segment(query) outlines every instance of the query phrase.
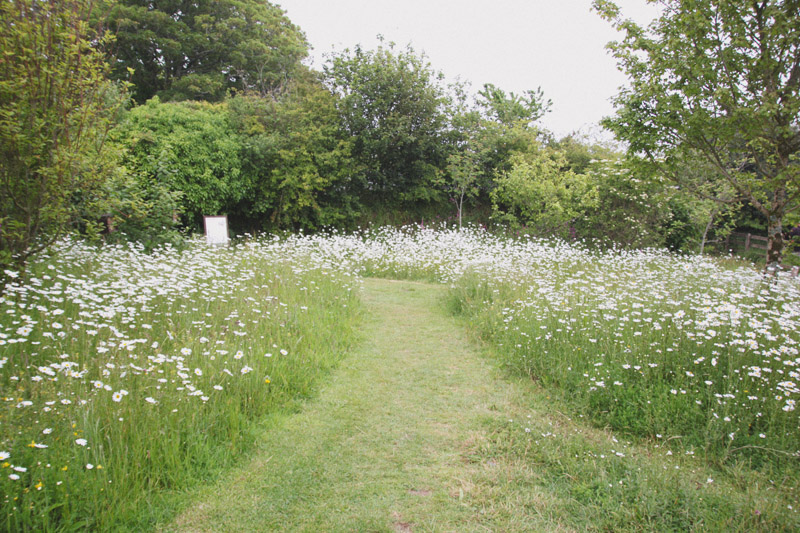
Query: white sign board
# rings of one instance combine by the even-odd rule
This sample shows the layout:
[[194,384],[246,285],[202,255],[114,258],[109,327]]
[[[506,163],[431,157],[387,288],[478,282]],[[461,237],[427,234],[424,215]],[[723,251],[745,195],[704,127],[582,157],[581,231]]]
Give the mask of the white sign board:
[[225,245],[229,242],[228,233],[227,216],[205,216],[204,219],[205,234],[207,243],[211,245]]

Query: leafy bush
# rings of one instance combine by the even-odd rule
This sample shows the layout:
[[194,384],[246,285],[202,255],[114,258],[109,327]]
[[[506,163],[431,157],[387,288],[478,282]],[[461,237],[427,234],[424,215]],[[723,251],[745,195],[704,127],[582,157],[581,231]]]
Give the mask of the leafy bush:
[[115,133],[115,139],[123,148],[123,164],[139,184],[139,188],[151,197],[159,186],[165,187],[170,193],[180,193],[180,204],[183,223],[190,227],[201,228],[203,215],[218,215],[233,212],[238,203],[251,192],[251,184],[245,180],[241,171],[240,140],[230,127],[227,105],[200,102],[162,103],[155,97],[144,105],[133,108]]
[[561,153],[547,149],[512,156],[511,171],[501,174],[496,180],[496,188],[491,194],[495,218],[512,226],[529,225],[540,235],[553,235],[568,236],[571,223],[598,202],[596,188],[588,176],[565,170],[566,161]]
[[183,243],[184,237],[179,227],[178,216],[181,211],[181,192],[171,190],[164,184],[156,182],[150,183],[140,181],[121,169],[104,186],[103,214],[108,228],[104,228],[103,239],[109,243],[119,243],[125,241],[135,241],[141,243],[148,250],[167,243],[177,247]]

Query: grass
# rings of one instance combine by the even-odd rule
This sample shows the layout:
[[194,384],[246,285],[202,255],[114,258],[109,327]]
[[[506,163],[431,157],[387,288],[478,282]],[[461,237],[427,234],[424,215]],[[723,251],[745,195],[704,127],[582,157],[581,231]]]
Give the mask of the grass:
[[196,502],[175,522],[161,526],[162,531],[764,531],[790,531],[800,526],[798,518],[790,508],[796,497],[779,478],[731,470],[721,471],[692,455],[667,456],[661,444],[628,442],[611,432],[593,428],[584,418],[563,414],[564,405],[535,383],[503,374],[493,363],[497,359],[472,342],[460,323],[446,314],[441,286],[366,279],[364,299],[368,317],[361,344],[326,384],[318,399],[300,413],[279,418],[264,432],[255,458],[213,485],[200,489]]
[[436,309],[443,288],[421,284],[367,280],[364,298],[368,317],[363,329],[363,342],[329,381],[316,402],[305,411],[284,419],[264,434],[258,458],[203,492],[200,503],[183,514],[174,529],[192,531],[284,530],[291,531],[379,531],[417,527],[430,530],[453,528],[473,519],[471,510],[457,497],[461,479],[469,472],[462,455],[479,431],[481,418],[507,402],[507,391],[486,378],[489,368],[451,319]]
[[325,265],[308,266],[292,260],[290,252],[277,257],[265,246],[225,250],[196,245],[181,253],[167,248],[149,256],[134,248],[91,249],[75,244],[32,266],[31,278],[8,286],[0,302],[3,352],[0,384],[2,391],[0,450],[2,454],[0,528],[8,531],[145,528],[170,511],[165,494],[203,482],[247,452],[254,443],[254,423],[272,411],[311,396],[320,378],[328,373],[350,346],[358,306],[354,297],[355,279]]
[[594,264],[587,263],[504,284],[492,283],[478,277],[465,277],[452,291],[451,307],[469,315],[485,337],[497,345],[506,366],[556,389],[574,408],[596,422],[637,437],[670,442],[678,441],[682,449],[697,449],[715,461],[740,460],[789,468],[796,467],[800,440],[795,402],[798,374],[797,290],[789,279],[782,282],[747,278],[746,272],[725,272],[709,264],[695,264],[687,271],[687,259],[657,257],[636,259],[633,264],[615,263],[599,256]]
[[[490,458],[505,466],[503,476],[484,475],[472,482],[478,486],[488,486],[492,488],[483,505],[492,508],[500,518],[533,514],[543,517],[535,530],[617,531],[793,531],[800,525],[796,512],[796,492],[792,481],[783,476],[772,479],[767,475],[734,468],[721,470],[692,455],[665,455],[663,446],[654,443],[630,441],[615,433],[594,428],[584,419],[563,414],[564,405],[530,382],[517,382],[523,393],[506,420],[487,420],[485,430],[489,436],[483,446],[476,450],[474,461],[485,461]],[[529,494],[537,495],[540,501],[533,501]]]
[[[567,242],[496,238],[480,230],[384,229],[356,233],[245,239],[231,250],[192,246],[181,252],[166,248],[149,255],[136,248],[91,249],[74,243],[31,267],[32,277],[9,285],[0,302],[0,383],[3,401],[0,452],[3,530],[148,529],[155,523],[192,530],[228,524],[257,529],[474,530],[797,530],[798,428],[798,285],[786,275],[767,281],[753,268],[652,250],[596,252]],[[366,275],[433,281],[439,285],[369,281],[362,315],[357,288]],[[464,326],[487,343],[491,357],[482,359],[463,333]],[[186,504],[190,507],[174,524],[169,517]]]

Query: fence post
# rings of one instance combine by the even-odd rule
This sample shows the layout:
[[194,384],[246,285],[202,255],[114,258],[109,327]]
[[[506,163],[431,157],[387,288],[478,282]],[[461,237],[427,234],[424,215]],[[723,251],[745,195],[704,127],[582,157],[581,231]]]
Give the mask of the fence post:
[[749,250],[750,246],[751,239],[751,235],[749,232],[746,237],[745,246],[745,253]]

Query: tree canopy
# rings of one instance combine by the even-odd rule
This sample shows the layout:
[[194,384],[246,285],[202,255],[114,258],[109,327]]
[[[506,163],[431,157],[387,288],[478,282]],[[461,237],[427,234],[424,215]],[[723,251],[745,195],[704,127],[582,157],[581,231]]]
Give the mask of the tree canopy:
[[441,75],[433,71],[424,56],[417,55],[411,47],[399,52],[391,45],[379,46],[376,51],[366,51],[360,47],[334,54],[325,70],[326,83],[338,97],[338,106],[344,129],[354,140],[352,155],[360,167],[361,185],[366,195],[383,202],[430,200],[434,182],[440,171],[446,166],[447,98]]
[[492,84],[485,84],[483,88],[478,94],[478,106],[487,118],[507,126],[511,126],[517,123],[521,123],[526,126],[531,126],[543,116],[550,108],[553,103],[549,100],[545,100],[543,93],[540,88],[535,90],[527,90],[522,95],[518,95],[513,92],[507,94],[501,89]]
[[130,68],[134,71],[130,79],[134,86],[134,98],[141,103],[156,95],[165,100],[193,100],[220,101],[229,89],[252,90],[266,94],[282,86],[294,73],[307,53],[308,45],[301,30],[291,23],[281,8],[263,0],[106,0],[112,5],[108,22],[117,39],[112,53],[115,58],[114,76],[128,80]]
[[[552,106],[539,89],[513,93],[488,83],[471,95],[466,83],[447,84],[422,53],[383,41],[372,51],[358,46],[332,53],[318,73],[301,63],[309,48],[303,34],[277,5],[263,0],[68,0],[61,2],[12,0],[2,3],[0,77],[0,262],[16,261],[71,228],[110,241],[137,239],[150,246],[179,240],[183,229],[198,229],[202,215],[227,214],[235,233],[433,220],[478,221],[538,234],[612,241],[627,246],[667,245],[676,250],[722,238],[732,226],[769,227],[771,265],[781,260],[783,224],[791,224],[799,203],[800,101],[800,29],[798,0],[727,1],[657,0],[664,14],[646,29],[624,19],[611,0],[595,0],[595,8],[624,33],[620,42],[609,45],[632,82],[616,99],[617,114],[605,122],[630,148],[628,157],[579,136],[557,140],[537,122]],[[113,236],[96,233],[100,218],[119,230]],[[135,100],[129,111],[121,111],[129,90]]]
[[242,175],[238,141],[233,134],[228,118],[227,106],[223,103],[193,102],[161,103],[157,97],[144,105],[133,108],[114,135],[125,148],[123,162],[149,191],[163,184],[171,190],[182,192],[181,207],[187,225],[200,225],[203,215],[224,213],[231,209],[248,193],[249,185]]
[[240,137],[242,170],[251,187],[240,206],[240,210],[252,221],[262,221],[254,227],[316,229],[322,226],[346,223],[353,216],[356,200],[347,186],[353,169],[350,158],[351,139],[340,128],[334,97],[311,73],[294,80],[280,98],[266,98],[253,94],[239,95],[229,101],[230,114],[233,127]]
[[[595,8],[625,34],[623,40],[608,45],[632,83],[616,97],[617,114],[604,123],[630,145],[630,150],[679,183],[712,195],[719,202],[736,198],[750,203],[766,218],[769,237],[767,268],[777,267],[783,250],[782,227],[785,217],[798,207],[800,188],[800,94],[800,2],[790,0],[660,0],[664,13],[647,29],[623,18],[618,7],[608,0],[594,0]],[[700,166],[705,170],[700,174],[685,170]]]

